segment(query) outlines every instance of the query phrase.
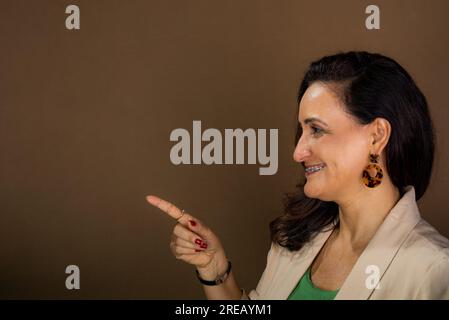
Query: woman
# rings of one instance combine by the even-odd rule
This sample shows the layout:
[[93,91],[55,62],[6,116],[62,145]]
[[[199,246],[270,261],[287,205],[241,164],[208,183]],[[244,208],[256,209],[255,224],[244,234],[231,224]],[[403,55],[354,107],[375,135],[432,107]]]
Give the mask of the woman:
[[434,131],[425,98],[407,72],[395,61],[382,55],[363,52],[349,52],[325,57],[311,64],[300,86],[298,97],[298,127],[293,158],[305,168],[306,183],[298,185],[297,193],[287,195],[284,214],[270,223],[272,243],[268,254],[266,267],[256,288],[248,294],[236,283],[224,250],[217,236],[202,222],[160,198],[149,196],[148,201],[178,220],[172,235],[171,249],[177,258],[196,266],[198,279],[203,283],[207,299],[449,299],[449,241],[421,218],[416,202],[426,191],[431,176],[434,154]]

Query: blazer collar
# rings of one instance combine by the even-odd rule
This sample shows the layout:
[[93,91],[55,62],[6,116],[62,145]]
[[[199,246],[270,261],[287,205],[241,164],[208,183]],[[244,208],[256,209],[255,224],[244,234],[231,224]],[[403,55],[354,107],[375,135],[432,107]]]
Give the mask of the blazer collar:
[[[414,187],[410,185],[404,188],[405,193],[388,214],[363,252],[360,256],[337,294],[335,299],[368,299],[376,288],[371,288],[366,283],[369,273],[368,266],[374,266],[378,268],[380,280],[395,256],[397,252],[411,231],[421,219],[418,207],[415,198],[415,192]],[[330,228],[325,231],[320,233],[307,245],[302,249],[294,253],[291,258],[292,277],[284,283],[283,289],[279,291],[279,296],[274,298],[286,299],[310,265],[332,232],[333,228]]]
[[310,265],[334,229],[331,227],[326,227],[324,231],[319,233],[308,243],[300,250],[292,252],[287,249],[282,249],[279,255],[284,256],[282,260],[287,258],[288,264],[283,266],[280,271],[281,272],[278,284],[268,289],[272,291],[269,293],[270,299],[286,299],[295,287]]
[[367,284],[367,279],[370,273],[369,268],[373,266],[378,268],[380,281],[400,248],[412,230],[421,219],[418,207],[415,198],[415,191],[413,186],[408,186],[404,188],[405,193],[403,196],[392,209],[378,229],[359,258],[337,294],[336,299],[368,299],[372,294],[376,288]]

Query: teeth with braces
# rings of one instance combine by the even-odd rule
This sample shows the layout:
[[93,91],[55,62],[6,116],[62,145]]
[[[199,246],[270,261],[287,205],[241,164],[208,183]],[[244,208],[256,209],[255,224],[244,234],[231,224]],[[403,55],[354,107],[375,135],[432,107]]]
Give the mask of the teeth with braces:
[[316,166],[310,167],[305,169],[305,171],[309,173],[310,172],[315,172],[320,170],[326,166],[322,165],[318,165],[320,166]]

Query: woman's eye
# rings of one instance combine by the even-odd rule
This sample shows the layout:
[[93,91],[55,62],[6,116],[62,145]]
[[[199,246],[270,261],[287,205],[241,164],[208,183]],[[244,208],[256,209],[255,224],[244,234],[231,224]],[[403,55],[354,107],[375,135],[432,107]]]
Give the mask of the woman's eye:
[[312,126],[311,129],[312,129],[312,133],[315,135],[321,134],[323,132],[322,129],[321,129],[317,127]]

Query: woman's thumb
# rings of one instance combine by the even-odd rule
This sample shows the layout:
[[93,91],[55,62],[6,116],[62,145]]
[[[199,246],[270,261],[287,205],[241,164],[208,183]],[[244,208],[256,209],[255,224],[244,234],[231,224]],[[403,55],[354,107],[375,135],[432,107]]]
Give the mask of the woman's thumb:
[[191,218],[187,221],[188,227],[189,229],[199,235],[204,239],[207,241],[208,240],[210,240],[211,232],[211,231],[208,227],[203,224],[198,220],[193,218]]

